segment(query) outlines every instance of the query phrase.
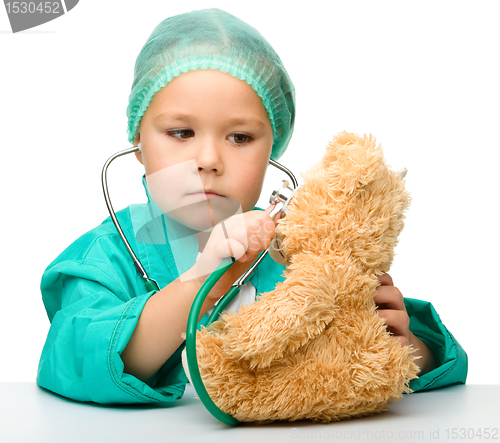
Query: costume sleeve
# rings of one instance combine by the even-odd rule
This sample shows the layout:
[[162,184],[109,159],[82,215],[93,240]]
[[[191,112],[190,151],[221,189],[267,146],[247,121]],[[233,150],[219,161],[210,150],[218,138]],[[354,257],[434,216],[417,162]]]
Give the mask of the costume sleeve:
[[[75,400],[102,403],[134,403],[171,401],[182,397],[187,380],[182,368],[180,356],[181,348],[169,359],[155,376],[147,384],[124,372],[124,365],[120,356],[132,335],[145,304],[153,292],[143,293],[135,296],[140,290],[145,291],[134,279],[135,275],[120,274],[120,267],[115,258],[101,253],[98,260],[86,257],[82,259],[58,260],[48,267],[42,278],[41,288],[44,302],[51,324],[39,363],[37,382],[41,387]],[[161,378],[161,384],[156,384]]]
[[404,301],[410,320],[410,331],[427,344],[435,356],[437,363],[437,367],[433,370],[411,381],[409,387],[415,392],[438,388],[455,384],[465,384],[468,370],[468,360],[467,355],[464,350],[454,337],[443,324],[438,314],[431,303],[415,299],[405,298]]

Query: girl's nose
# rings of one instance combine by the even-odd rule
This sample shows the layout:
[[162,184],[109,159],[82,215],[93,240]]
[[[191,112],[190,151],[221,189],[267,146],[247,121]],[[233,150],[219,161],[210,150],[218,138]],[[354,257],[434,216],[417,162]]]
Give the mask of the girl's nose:
[[215,140],[209,139],[210,140],[205,140],[201,143],[196,156],[196,161],[198,168],[198,172],[215,172],[219,174],[222,173],[222,167],[221,148]]

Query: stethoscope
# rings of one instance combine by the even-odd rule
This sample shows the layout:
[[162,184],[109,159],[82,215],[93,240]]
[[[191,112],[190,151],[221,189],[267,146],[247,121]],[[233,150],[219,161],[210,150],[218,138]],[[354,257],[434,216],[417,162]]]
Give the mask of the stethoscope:
[[[196,333],[198,320],[204,300],[213,287],[222,276],[236,261],[232,256],[222,261],[206,280],[198,292],[192,304],[188,319],[186,334],[186,350],[188,366],[193,387],[206,408],[215,418],[228,425],[237,425],[239,421],[219,409],[208,394],[201,378],[197,362],[196,349]],[[101,176],[104,197],[111,219],[115,226],[121,239],[133,261],[134,266],[145,282],[146,291],[160,291],[158,283],[150,277],[130,246],[118,221],[110,199],[107,181],[107,171],[110,164],[117,158],[140,150],[138,145],[113,154],[104,164]],[[292,172],[281,164],[269,158],[269,163],[287,174],[291,181],[283,180],[281,186],[272,193],[269,200],[270,204],[277,204],[270,213],[271,219],[281,211],[281,219],[285,215],[287,205],[298,188],[298,183]],[[216,304],[205,326],[207,326],[217,319],[224,309],[238,294],[241,288],[269,252],[269,248],[262,252],[249,269],[233,284],[231,288]]]

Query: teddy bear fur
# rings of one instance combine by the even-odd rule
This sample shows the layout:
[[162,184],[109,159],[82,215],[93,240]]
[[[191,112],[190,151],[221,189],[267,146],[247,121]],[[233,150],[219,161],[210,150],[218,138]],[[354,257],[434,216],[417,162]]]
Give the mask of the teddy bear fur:
[[408,385],[418,372],[411,346],[403,346],[388,332],[383,319],[378,316],[373,298],[380,283],[377,276],[389,271],[400,232],[403,228],[404,216],[411,199],[399,174],[389,169],[385,162],[381,146],[377,146],[373,135],[361,137],[344,131],[338,134],[328,145],[322,159],[306,173],[301,174],[304,183],[290,200],[285,215],[278,223],[276,231],[281,240],[281,252],[289,264],[284,273],[285,278],[273,291],[265,293],[253,304],[241,307],[237,313],[223,313],[220,319],[197,333],[197,350],[200,373],[208,393],[219,408],[242,422],[292,421],[306,419],[324,423],[357,416],[370,415],[388,409],[387,405],[411,391]]

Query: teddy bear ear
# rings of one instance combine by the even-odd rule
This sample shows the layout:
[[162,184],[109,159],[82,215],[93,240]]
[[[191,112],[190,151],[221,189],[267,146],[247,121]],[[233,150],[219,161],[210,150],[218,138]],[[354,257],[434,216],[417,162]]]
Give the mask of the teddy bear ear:
[[398,171],[397,170],[397,174],[401,177],[399,178],[404,179],[408,171],[407,172],[407,168],[404,168]]
[[356,134],[344,131],[336,136],[328,145],[326,152],[322,160],[322,164],[326,171],[326,179],[331,189],[333,189],[349,195],[369,184],[383,171],[385,166],[383,154],[381,146],[377,146],[375,138],[371,134],[361,137]]

